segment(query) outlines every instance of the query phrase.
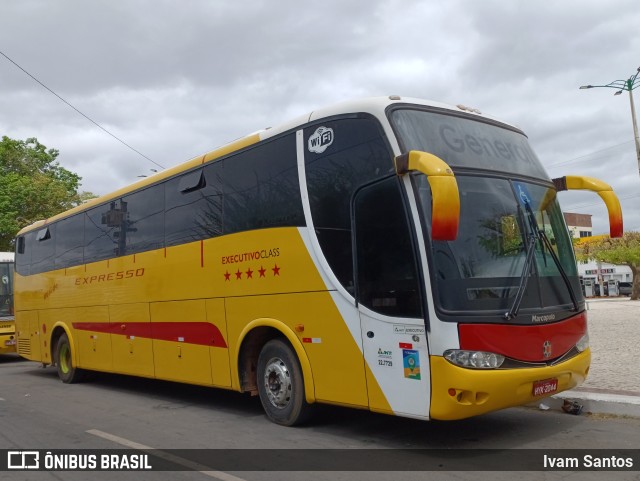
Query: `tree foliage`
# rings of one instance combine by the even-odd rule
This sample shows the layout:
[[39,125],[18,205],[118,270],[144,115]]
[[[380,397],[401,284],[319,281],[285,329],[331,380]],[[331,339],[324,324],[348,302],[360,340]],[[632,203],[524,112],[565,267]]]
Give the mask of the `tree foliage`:
[[59,152],[54,149],[48,149],[35,138],[29,138],[25,140],[16,140],[3,136],[0,145],[0,251],[12,250],[12,242],[17,232],[22,228],[38,220],[47,218],[80,204],[87,199],[94,196],[90,193],[78,191],[81,178],[76,174],[62,167],[56,162]]
[[640,232],[632,232],[625,232],[622,238],[611,238],[608,236],[603,236],[591,239],[585,238],[575,245],[577,259],[581,261],[596,260],[612,264],[629,266],[633,274],[633,283],[631,300],[640,300]]

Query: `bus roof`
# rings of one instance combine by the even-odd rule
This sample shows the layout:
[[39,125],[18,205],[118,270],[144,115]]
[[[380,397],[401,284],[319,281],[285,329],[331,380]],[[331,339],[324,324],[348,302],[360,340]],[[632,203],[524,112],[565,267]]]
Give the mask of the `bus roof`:
[[421,99],[392,95],[384,97],[375,97],[346,101],[316,110],[273,128],[267,128],[236,140],[204,154],[170,168],[166,169],[112,192],[90,200],[78,206],[50,218],[37,221],[21,230],[17,235],[43,227],[51,222],[85,211],[93,207],[116,199],[135,191],[157,183],[198,166],[218,159],[284,132],[295,129],[309,122],[327,117],[351,113],[370,113],[380,118],[384,117],[386,108],[393,104],[413,104],[466,113],[484,118],[496,119],[485,115],[476,109],[467,107],[461,104],[454,106],[438,102]]

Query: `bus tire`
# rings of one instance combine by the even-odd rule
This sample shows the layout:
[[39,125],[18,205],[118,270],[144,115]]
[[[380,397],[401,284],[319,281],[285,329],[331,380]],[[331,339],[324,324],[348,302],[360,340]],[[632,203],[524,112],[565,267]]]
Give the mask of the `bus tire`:
[[312,407],[306,402],[305,396],[304,381],[301,368],[295,352],[285,341],[274,339],[264,345],[258,358],[257,377],[258,390],[262,405],[269,419],[277,424],[285,426],[292,426],[301,424],[307,420]]
[[59,378],[65,383],[76,383],[81,381],[84,375],[84,371],[73,366],[72,355],[72,348],[66,333],[63,333],[58,340],[56,348],[56,365]]

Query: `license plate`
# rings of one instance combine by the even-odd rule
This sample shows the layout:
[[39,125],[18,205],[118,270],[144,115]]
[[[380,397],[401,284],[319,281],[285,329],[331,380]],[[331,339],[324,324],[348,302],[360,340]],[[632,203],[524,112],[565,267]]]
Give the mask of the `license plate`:
[[558,378],[549,379],[538,381],[534,381],[532,391],[533,396],[541,396],[550,394],[556,392],[558,388]]
[[10,340],[5,341],[5,346],[12,346],[16,344],[16,340],[14,339]]

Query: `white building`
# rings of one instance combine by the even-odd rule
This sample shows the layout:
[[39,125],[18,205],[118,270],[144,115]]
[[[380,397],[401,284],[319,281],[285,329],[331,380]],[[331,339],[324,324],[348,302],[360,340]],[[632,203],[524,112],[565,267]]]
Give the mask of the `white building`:
[[563,213],[570,235],[575,238],[591,237],[593,233],[591,215],[574,213]]
[[[632,282],[633,275],[630,267],[617,265],[594,261],[578,262],[578,273],[582,280],[592,280],[594,284],[603,284],[610,280],[616,280],[620,282]],[[570,235],[575,238],[591,237],[593,234],[591,215],[574,213],[563,213]]]
[[632,282],[633,277],[632,272],[630,267],[610,264],[601,262],[600,264],[595,261],[584,262],[578,262],[578,271],[580,276],[584,279],[591,279],[597,282],[605,282],[609,280],[616,280],[622,282]]

